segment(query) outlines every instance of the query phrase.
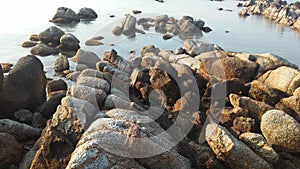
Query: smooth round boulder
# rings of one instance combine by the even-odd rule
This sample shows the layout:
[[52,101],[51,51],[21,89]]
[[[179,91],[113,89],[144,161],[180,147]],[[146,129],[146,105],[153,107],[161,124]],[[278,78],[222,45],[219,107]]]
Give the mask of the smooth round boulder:
[[0,133],[0,164],[1,168],[11,168],[9,167],[13,164],[16,164],[21,160],[22,156],[22,145],[19,144],[12,135],[5,133]]
[[80,18],[81,19],[96,19],[98,16],[96,12],[92,9],[90,8],[88,8],[84,7],[86,8],[81,8],[78,13],[78,15]]
[[60,39],[60,44],[62,49],[65,50],[76,50],[80,48],[79,43],[80,42],[74,35],[70,33],[67,33],[63,35]]
[[265,113],[262,117],[261,124],[261,129],[262,133],[266,139],[269,144],[283,151],[299,153],[300,151],[300,125],[295,119],[284,112],[279,110],[270,110]]
[[42,42],[46,44],[48,43],[59,44],[60,42],[60,38],[65,34],[62,30],[55,26],[52,26],[42,32],[38,35],[38,39]]
[[33,55],[28,55],[28,56],[20,58],[14,67],[6,77],[4,83],[2,92],[0,94],[0,113],[1,111],[0,117],[12,117],[14,112],[20,109],[27,109],[33,111],[37,106],[46,101],[46,81],[47,83],[46,77],[44,73],[43,65],[39,59]]

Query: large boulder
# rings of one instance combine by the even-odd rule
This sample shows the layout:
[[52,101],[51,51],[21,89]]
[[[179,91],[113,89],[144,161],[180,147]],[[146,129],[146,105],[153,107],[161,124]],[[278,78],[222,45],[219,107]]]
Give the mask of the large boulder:
[[208,124],[206,128],[206,140],[210,147],[212,149],[219,159],[225,162],[233,169],[241,169],[239,168],[248,169],[256,168],[265,169],[272,169],[273,167],[267,162],[262,158],[255,153],[247,146],[236,138],[225,128],[216,124]]
[[75,51],[80,48],[79,43],[80,42],[74,35],[70,33],[68,33],[64,34],[62,37],[61,35],[60,42],[60,48],[63,50],[70,50]]
[[82,19],[95,19],[99,16],[97,14],[93,9],[84,7],[85,8],[81,8],[78,13],[77,15]]
[[79,22],[80,20],[79,16],[75,13],[72,9],[64,7],[59,7],[56,12],[55,16],[49,21],[56,23],[66,23]]
[[96,63],[101,60],[99,58],[95,53],[88,51],[84,51],[86,50],[79,49],[76,54],[75,56],[77,64],[83,64],[87,65],[87,67],[92,69],[96,69]]
[[294,152],[299,153],[300,151],[300,124],[293,118],[284,112],[283,111],[275,110],[270,110],[265,113],[262,117],[261,125],[261,129],[262,133],[270,145],[284,151],[290,152]]
[[2,67],[0,64],[0,93],[2,90],[4,81],[4,77],[2,69]]
[[65,34],[62,30],[55,26],[52,26],[50,27],[39,34],[38,37],[40,41],[46,44],[51,43],[56,44],[56,45],[60,43],[60,38]]
[[46,77],[44,73],[43,66],[40,60],[36,57],[32,55],[28,55],[28,56],[20,58],[17,63],[7,76],[4,81],[3,91],[0,94],[0,113],[1,111],[0,117],[12,117],[14,112],[20,109],[27,109],[33,111],[37,106],[46,101]]
[[0,133],[0,164],[1,168],[11,168],[9,167],[13,164],[17,165],[19,161],[22,157],[22,145],[21,145],[16,141],[14,137],[8,134],[4,133]]
[[267,72],[258,79],[260,81],[267,85],[268,87],[288,94],[288,95],[292,95],[295,90],[299,87],[300,87],[300,71],[291,67],[283,66],[273,70]]

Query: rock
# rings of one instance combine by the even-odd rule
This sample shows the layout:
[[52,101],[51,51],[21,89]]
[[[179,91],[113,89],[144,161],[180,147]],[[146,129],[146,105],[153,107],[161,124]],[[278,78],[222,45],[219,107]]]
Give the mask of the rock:
[[225,128],[221,126],[214,124],[208,124],[206,128],[206,140],[210,147],[212,149],[219,159],[225,162],[229,165],[230,168],[234,169],[243,168],[248,169],[255,168],[268,169],[272,169],[273,167],[267,162],[256,154],[248,147],[237,139]]
[[92,9],[90,8],[88,8],[84,7],[86,8],[81,8],[78,13],[77,15],[78,15],[80,19],[96,19],[98,16],[96,12]]
[[241,9],[238,13],[239,16],[244,17],[249,16],[249,14],[247,10],[245,9]]
[[68,88],[66,82],[64,80],[60,79],[58,80],[54,80],[48,83],[47,86],[48,97],[50,97],[50,98],[55,95],[58,91],[67,91]]
[[218,47],[216,45],[207,43],[206,42],[191,40],[192,39],[188,39],[184,41],[184,48],[186,52],[192,56],[200,55],[202,53],[208,52],[216,50],[218,50]]
[[215,51],[213,52],[209,52],[196,56],[196,59],[200,60],[202,62],[201,65],[201,69],[208,74],[211,75],[215,76],[222,79],[228,79],[237,78],[245,82],[248,82],[253,80],[257,72],[258,64],[247,59],[236,57],[232,55],[228,52],[219,51]]
[[172,36],[174,35],[166,34],[165,35],[164,34],[162,38],[165,40],[168,40],[174,37]]
[[203,32],[208,33],[212,31],[213,30],[209,27],[204,27],[202,28]]
[[47,119],[51,119],[52,115],[55,113],[57,108],[61,103],[62,98],[63,98],[67,95],[64,93],[59,93],[53,96],[45,102],[39,106],[36,110],[36,112],[39,112],[43,117],[43,118]]
[[71,50],[75,51],[79,49],[80,48],[79,43],[80,42],[74,35],[70,33],[67,33],[63,35],[60,39],[60,45],[62,50]]
[[251,97],[258,101],[261,101],[273,106],[279,101],[282,96],[283,95],[277,94],[279,93],[275,91],[267,86],[263,83],[259,81],[255,80],[253,81],[252,81],[250,85],[250,89],[248,92]]
[[260,81],[265,84],[270,88],[276,90],[292,95],[295,90],[299,87],[300,87],[300,71],[293,68],[285,66],[282,66],[274,70],[272,70],[267,72],[258,79],[258,81]]
[[113,34],[117,36],[121,35],[123,31],[123,28],[119,26],[116,26],[112,31]]
[[31,41],[25,41],[22,45],[23,48],[29,48],[37,45],[37,42]]
[[36,55],[43,56],[47,56],[57,53],[57,51],[53,48],[41,43],[31,49],[30,52],[31,54]]
[[34,41],[35,42],[40,41],[39,36],[40,35],[32,34],[29,38],[30,41]]
[[242,133],[239,137],[240,140],[242,141],[247,145],[256,153],[267,161],[274,164],[278,161],[279,156],[275,151],[267,142],[261,134],[255,133],[245,132],[247,133]]
[[105,93],[109,93],[110,91],[110,83],[103,79],[95,77],[81,77],[77,79],[77,83],[75,84],[80,85],[91,87],[96,89],[100,89],[104,91]]
[[87,46],[98,46],[103,45],[105,44],[97,40],[91,39],[90,39],[86,41],[85,44]]
[[15,137],[16,140],[19,141],[33,140],[39,138],[41,134],[41,129],[34,128],[26,124],[21,123],[7,119],[0,119],[0,132],[3,133],[7,133]]
[[222,109],[221,114],[220,123],[224,126],[228,127],[233,126],[233,121],[238,117],[245,116],[243,117],[248,117],[248,112],[239,107],[230,108],[226,107]]
[[139,10],[138,10],[133,10],[132,13],[135,14],[139,14],[143,12]]
[[0,117],[12,117],[14,112],[20,109],[27,109],[33,111],[37,106],[46,101],[46,79],[41,61],[36,57],[32,55],[28,55],[28,56],[20,58],[14,67],[6,77],[4,83],[3,89],[0,95],[0,113],[1,111]]
[[194,19],[181,19],[178,23],[178,24],[180,28],[181,34],[180,34],[182,39],[190,39],[194,37],[195,36],[197,37],[202,36],[202,32],[201,31],[195,24],[193,20]]
[[17,165],[21,159],[23,150],[22,149],[22,145],[21,145],[17,142],[13,136],[6,133],[0,133],[0,164],[1,168],[10,168],[13,164]]
[[160,51],[160,49],[155,47],[154,45],[150,45],[148,46],[144,46],[141,51],[142,58],[143,57],[147,55],[149,55],[149,53],[151,53],[156,56],[158,56],[158,55]]
[[52,26],[42,32],[38,35],[39,40],[45,44],[51,43],[57,45],[60,43],[60,38],[65,34],[62,30],[55,26]]
[[297,88],[293,94],[293,96],[286,98],[281,99],[279,103],[277,105],[276,103],[276,108],[280,109],[284,111],[288,114],[294,118],[298,121],[300,121],[300,88]]
[[19,110],[15,112],[14,111],[14,116],[19,122],[24,123],[30,125],[32,124],[33,114],[31,111],[25,109],[21,109]]
[[2,68],[2,73],[8,73],[10,70],[11,72],[11,70],[13,66],[13,64],[7,63],[0,63],[0,64]]
[[283,111],[275,110],[269,110],[271,111],[267,111],[262,117],[261,126],[262,135],[263,134],[269,144],[283,151],[290,152],[294,152],[299,153],[300,151],[300,124],[293,118],[284,112]]
[[93,77],[101,79],[105,79],[104,75],[100,72],[98,70],[90,69],[86,69],[84,70],[83,70],[78,78],[81,77],[79,78],[84,77]]
[[158,23],[164,22],[164,23],[168,21],[169,18],[168,15],[160,15],[156,17],[154,21],[156,22],[154,23],[160,24]]
[[127,15],[125,19],[122,24],[123,31],[122,33],[127,36],[131,36],[135,34],[136,28],[136,18],[130,15]]
[[115,108],[124,109],[132,109],[131,106],[131,104],[129,100],[126,100],[114,94],[111,94],[107,96],[104,103],[103,108],[105,110],[110,110]]
[[254,119],[258,121],[256,122],[260,121],[263,115],[266,111],[274,109],[275,108],[265,103],[254,100],[248,97],[243,96],[241,97],[235,94],[230,94],[229,98],[231,103],[234,107],[239,107],[247,111],[248,111],[249,116]]
[[36,112],[33,114],[33,117],[31,126],[35,128],[40,128],[42,129],[46,127],[47,119],[43,118],[43,117],[40,113]]
[[54,70],[57,72],[63,72],[65,70],[69,70],[69,62],[67,57],[63,55],[59,55],[56,60],[54,66]]
[[76,71],[80,72],[86,69],[90,69],[89,68],[86,64],[78,64],[76,67]]
[[201,64],[201,63],[198,59],[194,58],[189,55],[186,54],[176,55],[173,53],[172,53],[165,51],[161,51],[159,54],[159,56],[172,63],[188,65],[187,66],[194,70],[199,69]]
[[255,120],[251,118],[247,117],[238,117],[236,118],[235,118],[233,122],[233,126],[235,129],[245,133],[245,132],[249,132],[254,130],[255,126]]
[[66,24],[74,22],[79,22],[80,20],[79,16],[71,9],[64,7],[59,7],[56,12],[56,13],[50,22],[57,23],[64,23]]
[[2,67],[0,64],[0,94],[3,88],[4,81],[4,77]]
[[205,21],[204,21],[200,19],[196,20],[195,19],[194,23],[197,28],[198,26],[198,29],[202,30],[205,24]]
[[129,61],[118,55],[116,51],[114,49],[110,52],[105,53],[102,59],[105,61],[107,61],[112,65],[114,66],[121,71],[124,71],[126,73],[131,73],[132,69],[131,64]]
[[92,69],[96,69],[96,63],[101,60],[99,58],[95,53],[88,51],[84,51],[86,50],[79,49],[76,54],[75,57],[77,61],[75,62],[78,64],[83,64],[87,65],[87,67]]

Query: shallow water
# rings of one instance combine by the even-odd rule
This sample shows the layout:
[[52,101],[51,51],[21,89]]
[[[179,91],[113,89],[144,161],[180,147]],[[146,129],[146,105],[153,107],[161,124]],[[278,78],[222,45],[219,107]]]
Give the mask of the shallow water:
[[[286,58],[292,62],[300,66],[300,62],[298,54],[300,53],[300,35],[288,27],[276,24],[259,16],[252,16],[245,18],[240,18],[237,14],[240,9],[235,6],[236,0],[228,0],[224,2],[214,2],[206,0],[186,0],[182,1],[174,0],[165,0],[165,3],[160,3],[153,0],[87,0],[72,0],[71,3],[67,0],[50,0],[46,1],[34,0],[21,1],[17,0],[11,0],[0,6],[0,14],[2,23],[0,29],[0,62],[7,62],[16,63],[19,57],[29,54],[29,49],[22,48],[21,44],[28,39],[31,34],[37,34],[42,31],[55,24],[47,21],[52,18],[57,8],[63,6],[69,7],[77,13],[81,7],[91,7],[98,13],[99,17],[94,21],[87,23],[82,22],[73,27],[60,27],[63,31],[73,33],[77,38],[81,40],[81,47],[96,52],[98,56],[102,56],[103,52],[115,48],[123,55],[129,55],[129,51],[134,50],[138,50],[145,45],[152,44],[165,49],[175,49],[179,46],[182,46],[182,41],[177,38],[167,41],[161,40],[161,35],[154,33],[148,33],[146,36],[140,35],[133,39],[128,39],[124,36],[118,37],[114,37],[111,33],[111,28],[120,24],[122,18],[128,13],[135,9],[143,11],[143,15],[157,16],[162,13],[179,18],[184,15],[189,15],[206,21],[206,25],[211,27],[213,31],[203,36],[202,40],[218,44],[225,50],[234,51],[241,51],[251,53],[273,53]],[[84,45],[84,41],[96,35],[101,35],[105,37],[103,41],[106,45],[98,47],[88,47]],[[45,66],[45,70],[50,74],[53,73],[52,67],[54,63],[56,56],[49,56],[47,57],[40,57]],[[225,9],[232,9],[234,12],[220,11],[216,10],[219,6]],[[110,43],[117,44],[113,48]],[[110,18],[113,13],[116,17]],[[224,32],[229,30],[229,33]]]

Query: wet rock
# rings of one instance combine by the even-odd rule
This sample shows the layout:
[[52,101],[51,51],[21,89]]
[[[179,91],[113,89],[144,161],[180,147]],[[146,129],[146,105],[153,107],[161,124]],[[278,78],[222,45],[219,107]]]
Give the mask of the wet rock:
[[205,24],[205,21],[204,21],[200,19],[196,20],[195,19],[194,23],[197,28],[198,26],[198,29],[202,30]]
[[92,9],[90,8],[88,8],[84,7],[86,8],[81,8],[78,13],[77,15],[78,15],[80,19],[96,19],[98,16],[96,12]]
[[59,93],[57,94],[56,94],[49,99],[38,107],[36,110],[36,112],[38,112],[44,117],[42,118],[49,119],[50,119],[55,112],[56,112],[57,106],[61,104],[62,97],[63,98],[67,95],[64,93]]
[[33,111],[37,106],[46,101],[46,79],[41,61],[36,57],[32,55],[28,55],[28,56],[20,58],[14,67],[6,77],[4,83],[2,92],[0,94],[0,110],[1,114],[0,117],[12,117],[14,112],[20,109],[27,109]]
[[54,66],[54,70],[57,72],[63,72],[65,70],[69,70],[69,62],[67,57],[63,55],[59,55],[56,60]]
[[276,164],[277,160],[278,160],[279,156],[272,147],[273,146],[270,146],[261,134],[255,133],[245,132],[247,133],[242,133],[239,137],[240,140],[242,141],[247,145],[256,153],[267,161],[271,163]]
[[96,107],[97,107],[101,108],[104,102],[107,95],[104,91],[100,89],[96,89],[91,87],[79,85],[73,85],[69,90],[67,94],[79,99],[88,101],[94,105]]
[[110,91],[110,86],[109,82],[108,82],[105,80],[100,78],[94,77],[81,77],[77,79],[77,83],[75,84],[80,85],[91,87],[96,89],[100,89],[104,91],[105,93],[109,93]]
[[208,33],[212,31],[213,30],[209,27],[204,27],[202,28],[203,32]]
[[31,125],[33,117],[33,113],[30,111],[25,109],[21,109],[19,110],[15,112],[14,111],[14,116],[19,122],[24,123],[30,125]]
[[283,95],[277,94],[279,93],[275,91],[267,86],[263,83],[259,81],[255,80],[253,81],[252,81],[250,85],[250,89],[248,92],[251,97],[258,101],[261,101],[273,106],[279,101],[282,96]]
[[57,51],[53,48],[44,44],[41,43],[31,49],[30,52],[31,54],[36,55],[43,56],[47,56],[57,53]]
[[266,111],[274,109],[275,108],[265,103],[254,100],[248,97],[243,96],[241,97],[235,94],[230,94],[229,98],[231,103],[234,107],[240,107],[245,110],[248,111],[249,116],[254,119],[260,121],[263,115]]
[[138,10],[133,10],[132,13],[135,14],[139,14],[143,12],[139,10]]
[[[256,154],[248,147],[237,139],[225,128],[221,126],[219,126],[215,124],[209,124],[206,128],[206,140],[208,143],[211,149],[212,149],[219,159],[227,163],[230,167],[234,169],[243,168],[249,168],[247,169],[253,168],[272,169],[273,167],[267,162]],[[246,158],[240,158],[242,157],[248,157]]]
[[289,67],[283,66],[271,71],[269,71],[259,78],[258,81],[260,81],[265,84],[270,88],[276,90],[292,95],[295,90],[299,87],[300,87],[300,72],[296,69]]
[[249,14],[247,10],[245,9],[241,9],[238,13],[239,16],[244,17],[249,16]]
[[31,41],[25,41],[22,45],[23,48],[29,48],[37,45],[37,42]]
[[41,129],[34,128],[26,124],[22,123],[21,123],[7,119],[0,119],[0,132],[3,133],[7,133],[13,136],[14,136],[17,141],[26,141],[39,138],[41,134]]
[[10,168],[14,163],[16,166],[21,159],[22,157],[22,145],[21,145],[17,142],[13,136],[6,133],[0,133],[0,164],[1,168]]
[[186,52],[192,56],[200,55],[202,53],[208,52],[216,50],[218,50],[218,47],[216,45],[207,43],[205,42],[200,41],[196,41],[189,39],[188,39],[184,41],[184,48]]
[[55,95],[58,91],[67,91],[68,88],[66,82],[64,80],[60,79],[58,80],[54,80],[48,83],[47,86],[48,97],[50,97],[50,98]]
[[29,38],[30,41],[34,41],[35,42],[40,41],[39,35],[35,34],[32,34]]
[[57,23],[63,23],[65,24],[75,22],[79,22],[80,20],[79,16],[75,13],[72,9],[64,7],[59,7],[56,12],[56,13],[50,22]]
[[39,40],[45,44],[51,43],[54,44],[58,45],[60,42],[60,38],[65,34],[62,30],[55,26],[52,26],[42,32],[38,35]]
[[79,49],[76,54],[75,56],[76,60],[76,63],[79,64],[83,64],[87,65],[87,67],[92,69],[96,69],[96,63],[101,60],[99,58],[95,53],[88,51],[84,51],[86,50]]
[[80,48],[79,43],[80,42],[74,35],[70,33],[68,33],[64,34],[62,37],[61,35],[60,42],[60,49],[65,50],[71,50],[75,51]]
[[123,31],[122,33],[127,36],[131,36],[135,34],[136,28],[136,18],[130,15],[127,15],[125,19],[122,24]]
[[239,117],[235,118],[233,122],[233,126],[235,129],[245,133],[246,132],[254,131],[255,129],[255,120],[251,118],[247,117]]
[[293,118],[284,112],[283,111],[275,110],[270,110],[272,111],[267,111],[262,117],[261,125],[261,129],[262,133],[270,145],[279,149],[283,151],[300,153],[300,124]]
[[168,40],[172,38],[173,38],[173,36],[169,34],[165,34],[165,36],[164,34],[162,38],[165,40]]
[[2,67],[0,64],[0,94],[3,88],[4,78]]
[[121,35],[123,31],[123,28],[119,26],[116,26],[112,31],[113,34],[117,36]]
[[244,59],[231,55],[231,53],[220,51],[216,51],[212,52],[209,52],[196,56],[196,59],[198,59],[202,62],[201,65],[201,69],[205,72],[210,75],[213,75],[219,78],[224,79],[228,79],[237,78],[245,82],[248,82],[253,80],[256,74],[258,66],[258,64],[247,59]]

